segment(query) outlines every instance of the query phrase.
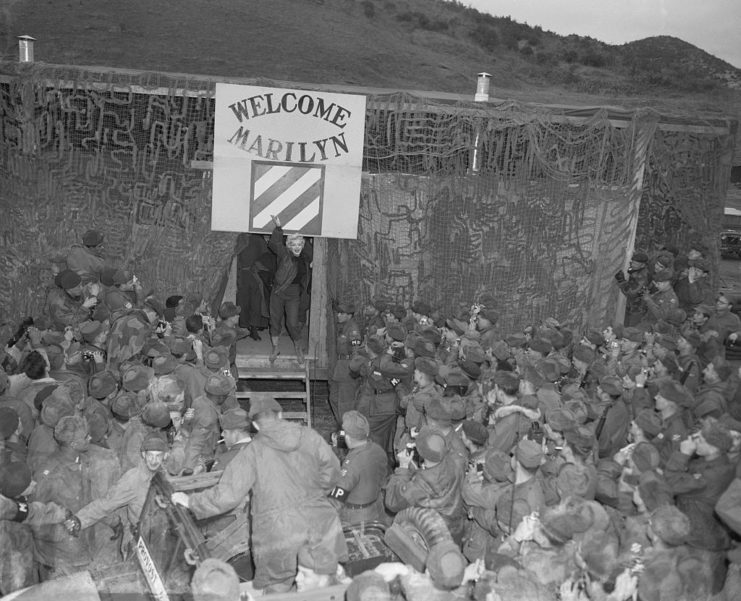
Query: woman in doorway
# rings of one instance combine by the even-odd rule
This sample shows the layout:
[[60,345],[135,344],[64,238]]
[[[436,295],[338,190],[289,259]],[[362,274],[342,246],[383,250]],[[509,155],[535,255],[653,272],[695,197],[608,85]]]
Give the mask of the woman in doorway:
[[304,237],[299,234],[289,234],[283,245],[283,232],[279,217],[272,216],[275,227],[271,235],[268,247],[277,257],[277,268],[270,298],[270,332],[272,347],[270,361],[274,362],[279,353],[278,346],[284,323],[294,344],[298,364],[304,366],[303,334],[303,328],[305,321],[305,310],[312,259],[312,250],[310,245],[306,245]]

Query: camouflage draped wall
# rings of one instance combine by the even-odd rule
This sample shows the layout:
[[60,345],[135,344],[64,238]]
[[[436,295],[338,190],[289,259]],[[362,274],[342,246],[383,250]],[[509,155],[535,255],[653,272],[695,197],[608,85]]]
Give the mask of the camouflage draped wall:
[[[728,179],[723,160],[733,136],[657,130],[660,114],[642,109],[616,122],[604,110],[573,118],[545,107],[437,102],[400,94],[369,96],[358,241],[330,240],[327,284],[331,298],[350,298],[361,304],[378,295],[403,304],[422,297],[445,310],[490,295],[502,313],[505,331],[551,315],[576,327],[613,319],[618,298],[611,277],[625,262],[638,218],[638,246],[646,247],[669,242],[685,245],[690,228],[714,243]],[[162,298],[179,292],[214,300],[233,252],[236,234],[210,231],[211,179],[202,162],[212,161],[214,81],[157,74],[0,63],[0,236],[0,322],[40,313],[51,278],[51,266],[91,226],[105,232],[107,257],[134,272]]]

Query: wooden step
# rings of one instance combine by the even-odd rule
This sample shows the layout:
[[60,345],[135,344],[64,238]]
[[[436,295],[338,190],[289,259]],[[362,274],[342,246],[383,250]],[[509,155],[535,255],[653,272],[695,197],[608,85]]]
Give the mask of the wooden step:
[[306,380],[306,372],[304,368],[300,367],[296,364],[293,368],[273,367],[256,367],[248,368],[238,367],[239,380],[261,379],[284,380]]
[[308,393],[304,391],[275,391],[277,392],[269,391],[236,391],[236,399],[249,399],[256,394],[263,395],[269,394],[278,401],[283,400],[301,400],[305,401],[308,397]]

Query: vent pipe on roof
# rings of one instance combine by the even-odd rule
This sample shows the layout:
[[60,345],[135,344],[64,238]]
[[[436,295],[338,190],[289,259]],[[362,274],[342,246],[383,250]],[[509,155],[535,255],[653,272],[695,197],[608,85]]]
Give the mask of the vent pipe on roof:
[[489,98],[489,94],[491,79],[491,75],[487,73],[483,72],[478,74],[477,87],[474,99],[475,102],[488,102]]
[[19,62],[24,63],[34,63],[34,46],[35,38],[28,35],[18,36],[19,44]]

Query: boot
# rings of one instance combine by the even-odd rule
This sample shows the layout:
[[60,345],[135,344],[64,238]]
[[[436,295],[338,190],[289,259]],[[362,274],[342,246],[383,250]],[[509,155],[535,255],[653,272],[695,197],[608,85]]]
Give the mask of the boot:
[[248,329],[250,330],[249,337],[256,341],[261,341],[261,338],[256,327],[252,326]]
[[278,349],[279,337],[275,336],[271,336],[272,349],[269,358],[270,363],[274,362],[280,353]]
[[300,342],[294,342],[296,356],[297,362],[299,366],[303,367],[305,363],[305,358],[302,346]]

